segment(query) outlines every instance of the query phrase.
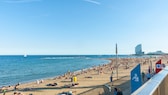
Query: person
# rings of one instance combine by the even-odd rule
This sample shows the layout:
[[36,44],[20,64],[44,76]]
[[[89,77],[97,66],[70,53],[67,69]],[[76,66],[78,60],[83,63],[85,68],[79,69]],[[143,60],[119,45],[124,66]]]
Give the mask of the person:
[[14,90],[18,90],[18,86],[21,84],[19,83],[14,86]]
[[36,80],[36,83],[39,84],[41,82],[38,80]]
[[117,91],[117,95],[123,95],[123,94],[120,88],[118,88]]
[[2,90],[3,94],[4,95],[6,95],[6,89],[4,89]]
[[151,67],[149,65],[148,72],[149,73],[151,73]]
[[19,85],[15,85],[14,88],[14,90],[17,90],[17,86]]
[[146,75],[147,79],[149,80],[151,77],[150,73],[148,72]]
[[18,95],[17,91],[16,93],[15,91],[13,95]]
[[40,83],[43,83],[45,81],[42,79],[41,78]]
[[146,73],[142,72],[142,77],[143,83],[145,80],[145,74]]
[[114,95],[117,95],[117,88],[114,88]]
[[110,81],[112,84],[113,80],[113,76],[110,76]]
[[162,64],[162,68],[165,68],[166,67],[165,64]]

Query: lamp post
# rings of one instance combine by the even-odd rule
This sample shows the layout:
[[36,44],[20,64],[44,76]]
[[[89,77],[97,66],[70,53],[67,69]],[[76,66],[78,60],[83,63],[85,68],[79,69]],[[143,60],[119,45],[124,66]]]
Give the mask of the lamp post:
[[116,67],[117,79],[118,81],[118,54],[117,43],[116,44]]
[[152,60],[152,56],[150,56],[150,63],[152,75],[154,72],[153,71]]

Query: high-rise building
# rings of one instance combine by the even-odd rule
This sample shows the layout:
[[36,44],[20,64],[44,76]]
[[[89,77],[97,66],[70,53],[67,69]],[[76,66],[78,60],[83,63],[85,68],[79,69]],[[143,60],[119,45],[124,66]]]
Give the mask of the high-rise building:
[[135,47],[135,54],[138,55],[143,55],[145,53],[143,52],[142,51],[142,46],[143,45],[139,44]]

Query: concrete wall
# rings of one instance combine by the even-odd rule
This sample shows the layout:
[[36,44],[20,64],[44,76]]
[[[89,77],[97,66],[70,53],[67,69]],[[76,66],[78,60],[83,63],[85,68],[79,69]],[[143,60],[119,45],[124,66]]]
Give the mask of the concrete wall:
[[168,86],[168,76],[166,76],[159,86],[158,88],[157,86],[157,88],[152,95],[168,95],[168,88],[167,90]]
[[145,83],[133,93],[130,95],[168,95],[168,66],[165,67],[167,68],[165,68],[155,75],[149,80]]

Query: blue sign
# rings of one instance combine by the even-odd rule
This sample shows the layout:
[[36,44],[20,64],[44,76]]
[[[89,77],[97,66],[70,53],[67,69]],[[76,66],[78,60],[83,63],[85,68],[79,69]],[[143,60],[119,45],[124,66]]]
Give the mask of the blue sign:
[[141,74],[140,64],[138,64],[131,72],[131,93],[133,93],[135,91],[142,85]]

